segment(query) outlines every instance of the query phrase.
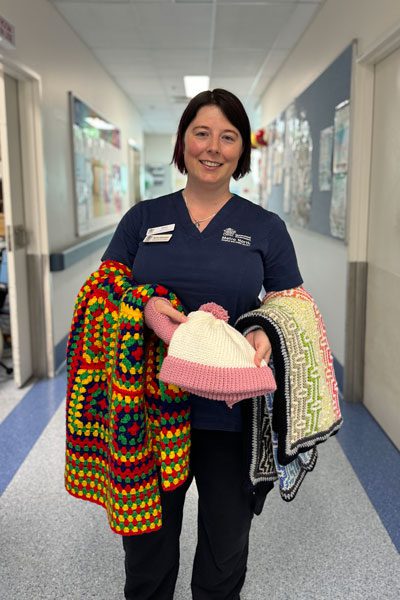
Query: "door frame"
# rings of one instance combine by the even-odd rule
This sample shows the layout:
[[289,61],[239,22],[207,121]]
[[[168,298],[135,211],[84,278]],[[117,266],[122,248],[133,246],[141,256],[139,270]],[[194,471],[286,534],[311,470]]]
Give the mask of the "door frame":
[[[26,250],[28,263],[31,300],[30,305],[30,322],[32,342],[33,375],[39,377],[54,377],[53,332],[51,301],[51,290],[45,185],[45,169],[42,130],[42,117],[41,110],[42,88],[40,76],[27,66],[3,56],[0,56],[0,71],[14,78],[18,84],[18,92],[21,140],[22,138],[21,151],[25,221],[25,227],[28,233]],[[0,101],[5,102],[4,98]]]
[[348,250],[347,258],[348,262],[346,316],[345,360],[344,381],[344,398],[350,402],[363,402],[364,384],[365,333],[366,325],[366,301],[368,270],[367,256],[369,221],[370,189],[374,100],[375,65],[400,47],[400,24],[386,32],[365,49],[357,58],[353,66],[351,92],[352,112],[351,110],[352,126],[350,153],[351,176],[349,184],[349,192],[351,200],[349,206],[347,228]]
[[141,198],[141,152],[137,145],[129,140],[128,143],[128,176],[129,198],[129,206],[132,206],[140,202]]

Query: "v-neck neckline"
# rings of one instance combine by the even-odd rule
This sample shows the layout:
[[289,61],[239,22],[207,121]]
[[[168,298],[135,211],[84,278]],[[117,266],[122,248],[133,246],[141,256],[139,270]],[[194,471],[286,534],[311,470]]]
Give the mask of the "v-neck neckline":
[[178,199],[177,206],[181,221],[187,233],[194,237],[202,239],[209,237],[212,235],[222,219],[232,210],[235,204],[234,201],[235,194],[232,194],[228,201],[222,206],[204,229],[200,231],[193,222],[191,218],[183,196],[183,190],[178,191]]

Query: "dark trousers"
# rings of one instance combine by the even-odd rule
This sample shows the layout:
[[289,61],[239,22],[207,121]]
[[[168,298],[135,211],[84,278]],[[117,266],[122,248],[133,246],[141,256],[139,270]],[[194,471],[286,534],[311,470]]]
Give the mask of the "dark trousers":
[[185,495],[193,476],[196,482],[199,497],[198,506],[198,537],[191,582],[193,600],[239,600],[241,589],[244,583],[247,565],[249,532],[253,513],[249,494],[244,489],[246,465],[242,433],[200,430],[192,430],[191,465],[191,478],[185,485],[172,492],[161,492],[163,526],[158,532],[136,536],[124,536],[126,582],[125,587],[125,598],[129,600],[172,600],[179,568],[179,544]]

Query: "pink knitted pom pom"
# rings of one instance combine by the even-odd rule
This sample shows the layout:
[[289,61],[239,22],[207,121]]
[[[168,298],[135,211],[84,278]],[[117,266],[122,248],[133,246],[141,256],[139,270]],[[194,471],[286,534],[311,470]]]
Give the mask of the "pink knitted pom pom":
[[213,302],[209,302],[200,306],[199,309],[205,312],[211,313],[215,318],[228,322],[229,318],[229,315],[227,311],[221,306]]

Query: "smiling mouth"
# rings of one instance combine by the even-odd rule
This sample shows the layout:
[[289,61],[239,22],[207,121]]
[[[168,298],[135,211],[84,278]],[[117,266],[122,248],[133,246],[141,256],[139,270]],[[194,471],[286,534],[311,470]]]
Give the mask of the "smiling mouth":
[[222,163],[220,163],[212,161],[204,160],[200,160],[201,164],[202,164],[208,167],[217,167],[222,166]]

